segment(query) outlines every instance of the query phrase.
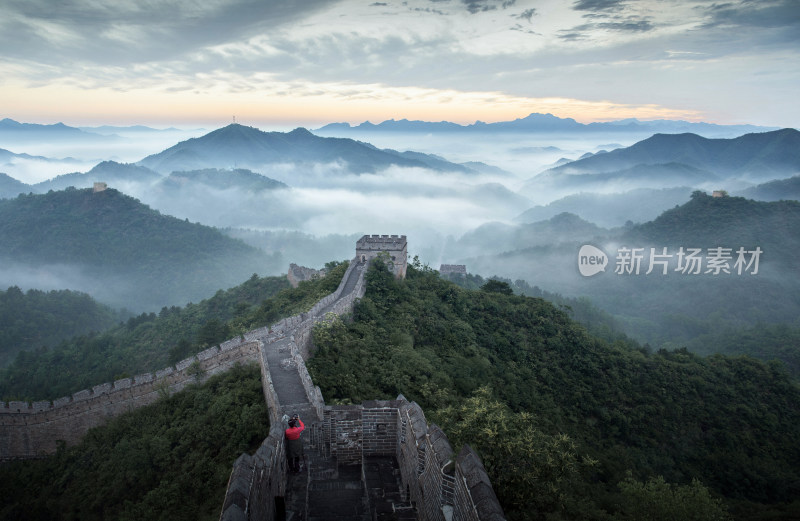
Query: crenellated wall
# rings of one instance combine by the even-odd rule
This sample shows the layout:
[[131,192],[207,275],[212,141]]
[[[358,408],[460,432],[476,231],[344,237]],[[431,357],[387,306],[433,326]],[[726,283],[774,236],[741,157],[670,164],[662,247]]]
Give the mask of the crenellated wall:
[[[364,296],[365,286],[364,276],[359,276],[355,285],[344,298],[338,299],[348,282],[351,269],[365,269],[353,261],[336,293],[320,301],[289,333],[291,354],[310,402],[321,422],[308,425],[306,436],[310,443],[326,457],[334,457],[339,465],[359,465],[372,456],[395,456],[400,467],[401,481],[417,511],[417,520],[426,521],[503,521],[505,517],[480,459],[469,446],[465,446],[456,458],[444,432],[438,426],[428,423],[420,406],[400,396],[395,400],[365,402],[360,405],[326,406],[319,388],[314,384],[304,364],[313,351],[312,326],[328,312],[341,314],[352,310],[355,300]],[[264,388],[273,428],[254,457],[244,455],[235,462],[221,516],[221,521],[276,520],[275,498],[283,498],[287,476],[281,418],[282,411],[269,374],[265,353],[261,357]],[[246,496],[240,485],[246,480],[241,476],[250,476],[251,489]]]
[[212,375],[228,370],[236,364],[257,361],[260,353],[260,342],[237,339],[206,350],[165,369],[94,386],[91,390],[83,390],[53,401],[0,403],[0,460],[37,457],[54,453],[61,442],[69,446],[75,444],[92,428],[103,424],[110,418],[155,402],[160,396],[172,394],[179,391],[189,384],[203,381]]
[[[319,301],[309,312],[289,317],[269,327],[257,329],[159,371],[100,385],[54,401],[0,403],[0,460],[34,457],[54,453],[62,440],[68,445],[77,443],[89,429],[103,423],[109,418],[155,401],[161,396],[179,391],[188,385],[229,369],[236,364],[255,362],[260,364],[264,397],[268,407],[271,425],[269,434],[253,457],[243,453],[234,464],[220,518],[225,521],[274,520],[280,517],[278,499],[282,500],[286,492],[287,473],[282,420],[283,412],[270,372],[267,356],[269,346],[288,337],[290,352],[307,396],[320,422],[309,425],[307,437],[324,455],[335,457],[339,465],[360,464],[370,456],[394,456],[399,464],[402,484],[421,521],[499,521],[505,518],[478,456],[466,445],[455,459],[447,437],[437,426],[428,423],[420,406],[400,396],[395,400],[366,402],[352,406],[326,406],[319,388],[314,385],[305,365],[313,350],[312,339],[313,326],[330,312],[339,315],[352,311],[355,302],[365,294],[364,264],[352,261],[337,290]],[[353,270],[362,270],[354,280],[349,279]]]
[[278,422],[274,422],[270,429],[270,433],[253,456],[244,453],[235,461],[228,485],[221,516],[221,521],[244,521],[248,519],[267,520],[277,520],[275,498],[284,497],[285,493],[287,471],[285,450],[283,440],[283,426]]
[[[311,331],[323,310],[340,314],[351,310],[357,294],[363,296],[363,277],[359,277],[355,290],[337,302],[352,271],[358,267],[357,263],[351,263],[336,291],[317,302],[310,311],[286,318],[271,326],[255,329],[161,370],[95,386],[91,389],[79,391],[70,396],[50,401],[0,403],[0,461],[38,457],[54,453],[62,441],[68,446],[76,443],[92,428],[103,424],[110,418],[156,401],[159,396],[180,391],[189,383],[200,382],[215,374],[226,371],[238,363],[257,362],[261,364],[265,398],[271,414],[281,410],[273,392],[268,392],[271,382],[266,364],[265,351],[259,345],[267,345],[292,335],[298,339],[292,342],[293,353],[300,360],[310,352]],[[321,392],[313,384],[304,364],[299,363],[309,396],[322,404]]]

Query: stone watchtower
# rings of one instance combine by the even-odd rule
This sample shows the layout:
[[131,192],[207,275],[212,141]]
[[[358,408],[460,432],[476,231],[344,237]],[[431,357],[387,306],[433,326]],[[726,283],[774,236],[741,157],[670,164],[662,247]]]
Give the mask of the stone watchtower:
[[405,235],[365,235],[356,243],[356,257],[359,262],[365,262],[378,257],[382,254],[386,255],[386,263],[390,270],[399,278],[405,278],[407,266],[407,241]]

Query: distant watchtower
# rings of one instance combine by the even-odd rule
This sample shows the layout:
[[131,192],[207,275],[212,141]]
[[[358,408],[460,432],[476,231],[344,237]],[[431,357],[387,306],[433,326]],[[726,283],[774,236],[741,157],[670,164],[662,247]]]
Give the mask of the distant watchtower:
[[399,278],[405,278],[407,266],[407,241],[405,235],[365,235],[356,243],[356,257],[359,262],[365,262],[378,257],[382,254],[386,254],[386,263],[390,270]]
[[439,271],[442,276],[448,276],[454,274],[460,276],[466,276],[467,272],[465,265],[461,265],[441,264]]

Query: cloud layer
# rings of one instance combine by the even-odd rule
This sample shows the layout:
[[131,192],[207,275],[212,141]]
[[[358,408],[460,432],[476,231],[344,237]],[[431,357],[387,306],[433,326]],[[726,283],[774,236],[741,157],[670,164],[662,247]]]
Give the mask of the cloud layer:
[[[254,0],[155,0],[147,3],[113,2],[109,0],[9,0],[0,21],[0,70],[6,115],[24,119],[26,111],[41,120],[49,112],[35,108],[59,89],[70,102],[62,111],[76,119],[81,109],[91,115],[92,103],[126,121],[152,120],[168,105],[177,119],[193,112],[212,119],[243,105],[252,106],[260,121],[277,108],[313,105],[319,120],[351,120],[371,114],[373,119],[407,116],[403,106],[420,92],[441,92],[459,105],[470,92],[482,97],[483,114],[491,111],[494,97],[502,108],[511,103],[518,117],[539,109],[541,99],[558,98],[589,103],[659,107],[666,113],[700,114],[712,120],[793,126],[800,112],[792,97],[799,75],[797,55],[800,30],[800,4],[793,0],[738,1],[721,4],[708,0],[579,0],[569,3],[552,0],[423,0],[367,2],[353,0],[289,2]],[[604,118],[574,105],[571,113],[560,113],[583,121]],[[475,108],[465,104],[463,122],[474,118]],[[140,100],[155,99],[151,107]],[[353,105],[358,117],[349,117]]]

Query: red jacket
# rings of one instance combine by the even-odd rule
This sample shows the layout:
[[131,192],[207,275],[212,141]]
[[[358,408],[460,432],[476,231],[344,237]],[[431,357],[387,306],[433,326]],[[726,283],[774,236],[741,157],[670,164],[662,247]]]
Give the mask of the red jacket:
[[300,438],[300,436],[304,429],[304,425],[302,421],[298,418],[299,427],[289,428],[285,429],[285,436],[287,440],[296,440]]

